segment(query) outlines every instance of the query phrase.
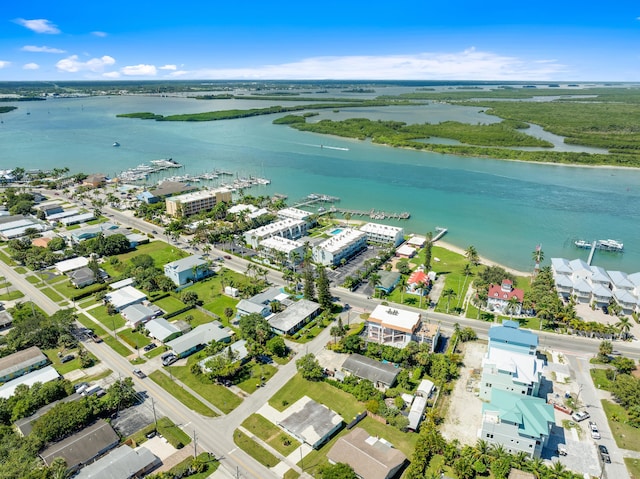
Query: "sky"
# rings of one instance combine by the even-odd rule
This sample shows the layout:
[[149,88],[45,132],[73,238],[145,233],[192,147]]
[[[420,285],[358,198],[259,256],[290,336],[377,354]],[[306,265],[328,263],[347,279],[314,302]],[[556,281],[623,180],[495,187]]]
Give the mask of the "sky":
[[0,13],[0,81],[129,80],[211,79],[216,80],[484,80],[507,81],[640,81],[640,2],[628,0],[606,2],[542,0],[532,2],[495,0],[491,2],[412,0],[389,1],[371,0],[324,0],[316,2],[214,0],[171,2],[140,0],[98,2],[71,0],[52,0],[4,1]]

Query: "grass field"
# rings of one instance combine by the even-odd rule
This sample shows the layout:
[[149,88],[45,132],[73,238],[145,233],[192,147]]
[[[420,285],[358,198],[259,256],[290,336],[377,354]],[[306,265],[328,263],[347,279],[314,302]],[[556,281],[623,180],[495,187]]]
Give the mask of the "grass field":
[[52,282],[48,282],[55,290],[65,298],[69,298],[79,293],[92,292],[96,291],[100,289],[101,285],[97,283],[93,284],[80,289],[76,288],[68,281],[61,281],[56,278]]
[[123,317],[119,314],[110,315],[108,314],[106,305],[102,305],[92,309],[88,312],[101,323],[110,331],[116,330],[124,326],[126,322]]
[[274,467],[280,462],[276,457],[241,431],[235,429],[234,434],[234,443],[244,451],[256,460],[266,467]]
[[352,395],[323,382],[306,381],[300,374],[296,374],[285,386],[275,393],[269,401],[269,404],[277,410],[282,411],[305,395],[318,402],[325,405],[342,416],[345,422],[349,422],[359,413],[365,410],[364,403],[356,401]]
[[[216,471],[220,464],[221,463],[208,453],[205,452],[198,455],[198,459],[204,463],[206,467],[203,472],[189,475],[189,479],[207,479],[212,473]],[[178,474],[179,474],[190,466],[193,460],[193,457],[188,457],[169,470],[169,474],[175,474],[169,477],[179,477]]]
[[640,479],[640,459],[624,457],[624,461],[628,471],[631,479]]
[[640,429],[632,427],[626,423],[628,416],[627,412],[620,406],[608,400],[601,400],[603,408],[607,416],[608,422],[611,429],[612,435],[615,440],[618,447],[634,451],[640,451]]
[[169,368],[173,375],[209,402],[226,414],[235,409],[242,401],[242,399],[226,388],[222,386],[208,382],[208,379],[203,375],[199,377],[194,376],[190,371],[190,366],[173,366]]
[[268,364],[261,364],[249,363],[244,366],[246,378],[236,384],[240,388],[244,391],[250,394],[256,391],[258,387],[258,385],[269,380],[278,370],[273,366]]
[[136,349],[136,347],[141,349],[152,341],[145,335],[135,331],[131,329],[127,329],[122,331],[118,332],[118,336],[133,348]]
[[41,292],[50,299],[55,302],[59,302],[64,300],[66,298],[64,298],[54,290],[50,288],[46,287],[41,289]]
[[159,307],[167,313],[170,313],[181,309],[187,306],[185,304],[174,296],[167,296],[167,297],[154,301],[154,304]]
[[[167,417],[163,417],[157,420],[157,430],[169,443],[175,447],[177,447],[181,444],[185,446],[191,443],[191,437],[184,432]],[[147,439],[145,435],[155,429],[155,424],[150,424],[144,428],[129,437],[138,445],[144,443]]]
[[107,332],[103,328],[97,324],[84,314],[80,312],[77,316],[79,322],[85,327],[91,330],[97,335],[101,337],[106,336]]
[[4,301],[8,301],[22,298],[25,295],[20,291],[9,291],[9,293],[7,293],[0,295],[0,300]]
[[606,376],[606,369],[590,369],[590,373],[592,378],[593,383],[597,388],[609,391],[611,389],[612,383]]
[[[27,276],[26,279],[29,283],[33,284],[37,284],[41,282],[41,278],[40,280],[37,276]],[[2,286],[3,285],[0,285],[0,289]]]
[[15,266],[16,264],[16,262],[9,256],[3,251],[0,251],[0,261],[2,261],[6,264],[10,266]]
[[151,379],[172,395],[190,409],[202,415],[209,417],[215,417],[218,415],[215,412],[183,388],[178,386],[166,375],[160,371],[154,371],[149,376]]
[[[78,356],[78,349],[63,350],[63,356],[74,354],[74,359],[66,363],[61,363],[59,358],[57,354],[60,349],[56,348],[51,349],[43,350],[43,352],[48,358],[52,363],[53,366],[59,374],[63,375],[69,372],[80,368],[80,360]],[[96,358],[94,356],[94,361],[97,362]]]
[[[174,246],[172,246],[162,241],[154,241],[149,243],[137,246],[135,250],[115,256],[121,263],[125,263],[130,259],[141,254],[149,254],[154,260],[155,266],[162,268],[163,264],[188,256],[187,253]],[[107,260],[102,266],[109,275],[115,278],[120,276],[120,268],[116,268]]]
[[123,343],[112,336],[113,335],[108,334],[103,337],[104,342],[112,348],[116,352],[125,358],[131,355],[132,351],[126,347]]
[[285,457],[292,453],[301,444],[297,440],[285,433],[278,427],[262,416],[258,414],[253,414],[245,419],[242,424],[243,427],[268,444]]
[[215,318],[195,308],[184,312],[170,318],[171,322],[179,320],[186,320],[186,318],[190,316],[192,318],[188,322],[192,328],[194,328],[202,324],[208,323],[214,320]]

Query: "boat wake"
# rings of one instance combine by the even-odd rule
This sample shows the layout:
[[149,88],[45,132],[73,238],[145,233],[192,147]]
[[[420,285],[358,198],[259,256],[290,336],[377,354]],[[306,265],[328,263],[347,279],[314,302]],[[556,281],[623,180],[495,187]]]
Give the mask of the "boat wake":
[[326,146],[328,145],[318,144],[303,144],[303,145],[311,147],[319,148],[324,149],[328,149],[342,151],[349,151],[349,148],[344,147]]

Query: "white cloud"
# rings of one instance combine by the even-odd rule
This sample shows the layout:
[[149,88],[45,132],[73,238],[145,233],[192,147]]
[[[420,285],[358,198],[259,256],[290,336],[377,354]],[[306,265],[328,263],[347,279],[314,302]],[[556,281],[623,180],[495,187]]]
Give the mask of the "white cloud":
[[57,34],[61,33],[61,32],[56,25],[45,19],[36,19],[28,20],[20,18],[15,20],[15,24],[16,23],[25,27],[37,33],[52,34]]
[[157,70],[154,65],[142,64],[137,65],[129,66],[121,68],[121,73],[128,76],[153,76],[157,75]]
[[73,73],[83,71],[88,71],[96,73],[102,73],[105,67],[115,64],[115,59],[109,56],[104,56],[100,58],[93,58],[85,62],[80,62],[77,55],[73,55],[56,63],[56,68],[60,71]]
[[11,62],[5,61],[1,61],[0,59],[0,69],[7,67],[11,65]]
[[169,64],[159,67],[160,70],[177,70],[177,66],[172,64]]
[[92,31],[91,34],[98,37],[106,37],[108,34],[106,32],[98,31]]
[[24,65],[23,64],[23,69],[26,70],[36,70],[40,68],[38,64],[36,63],[28,63]]
[[[179,76],[189,78],[244,79],[328,79],[429,80],[433,79],[470,80],[547,80],[566,70],[564,66],[552,60],[526,60],[515,57],[504,56],[491,52],[484,52],[472,48],[459,52],[432,52],[378,56],[340,56],[307,58],[293,63],[260,66],[253,68],[205,69],[188,72]],[[177,71],[172,74],[177,76]]]
[[27,46],[22,47],[21,50],[24,51],[32,52],[55,53],[66,53],[66,51],[60,49],[44,46],[25,45]]
[[116,71],[110,71],[112,72],[107,72],[102,75],[104,78],[115,79],[120,78],[121,76],[120,72]]

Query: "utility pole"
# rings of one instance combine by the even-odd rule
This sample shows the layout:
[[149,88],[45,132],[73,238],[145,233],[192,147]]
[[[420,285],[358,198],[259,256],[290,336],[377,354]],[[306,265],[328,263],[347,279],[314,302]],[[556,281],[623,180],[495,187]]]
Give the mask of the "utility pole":
[[196,431],[194,428],[193,433],[194,451],[194,460],[197,456],[197,440]]
[[153,397],[151,397],[152,408],[153,412],[155,429],[155,430],[157,434],[157,418],[156,414],[155,405]]

